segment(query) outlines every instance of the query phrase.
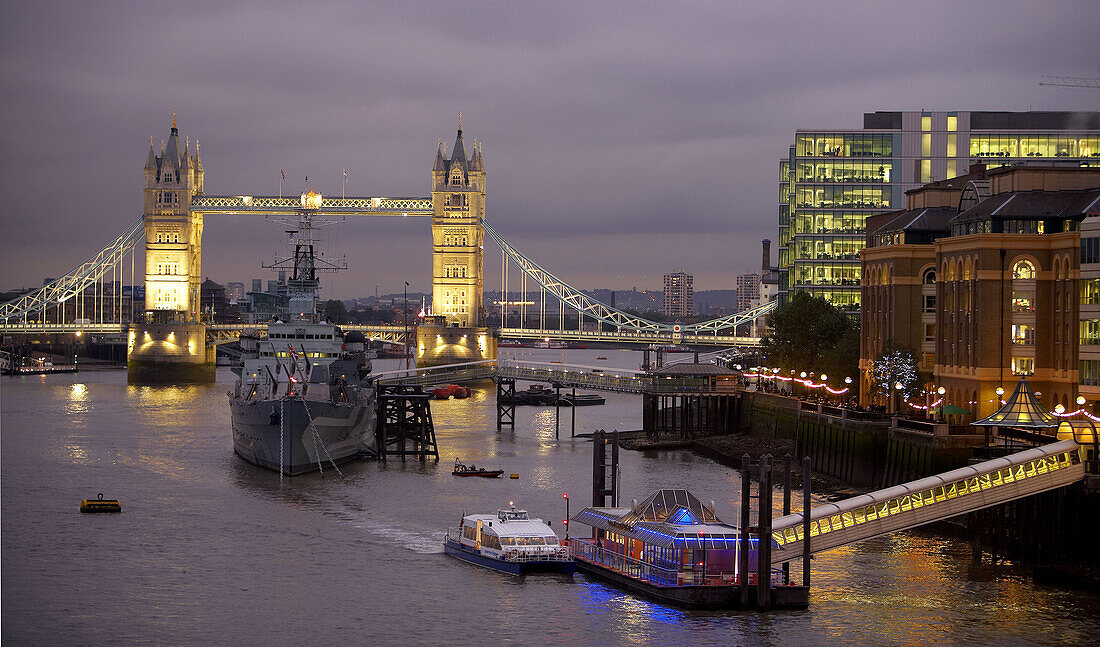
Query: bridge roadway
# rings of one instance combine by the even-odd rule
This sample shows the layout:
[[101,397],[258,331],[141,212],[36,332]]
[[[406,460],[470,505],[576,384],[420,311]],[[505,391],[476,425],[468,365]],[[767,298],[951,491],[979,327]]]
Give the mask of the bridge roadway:
[[[1079,445],[1072,440],[1065,440],[979,463],[811,509],[810,514],[810,552],[814,553],[967,513],[1071,484],[1084,479],[1086,472]],[[773,524],[773,538],[778,547],[772,547],[772,566],[797,559],[802,555],[804,534],[803,512],[777,518]]]

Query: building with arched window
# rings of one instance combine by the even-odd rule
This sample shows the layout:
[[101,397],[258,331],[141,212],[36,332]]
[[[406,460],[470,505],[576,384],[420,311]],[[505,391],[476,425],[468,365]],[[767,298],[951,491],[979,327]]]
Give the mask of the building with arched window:
[[1009,390],[1019,376],[1027,376],[1047,408],[1062,404],[1074,410],[1077,396],[1084,395],[1094,411],[1100,391],[1100,351],[1097,356],[1095,387],[1085,387],[1092,366],[1082,354],[1093,311],[1100,322],[1100,308],[1085,303],[1089,298],[1100,304],[1100,288],[1090,291],[1081,274],[1089,243],[1082,245],[1082,221],[1100,216],[1100,169],[1017,166],[989,170],[977,167],[968,175],[926,185],[907,193],[908,209],[887,213],[868,220],[867,248],[862,251],[861,400],[876,401],[869,384],[873,360],[890,344],[913,349],[925,382],[945,389],[948,403],[972,412],[976,420],[998,409],[997,387]]

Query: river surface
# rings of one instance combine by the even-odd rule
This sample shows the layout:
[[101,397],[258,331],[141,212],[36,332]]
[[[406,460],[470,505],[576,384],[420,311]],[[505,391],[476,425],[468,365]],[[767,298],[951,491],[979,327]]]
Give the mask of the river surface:
[[[123,371],[0,378],[0,463],[2,494],[2,642],[15,645],[350,645],[812,645],[1095,644],[1100,633],[1100,594],[1035,585],[1026,567],[973,562],[965,541],[908,531],[815,556],[810,609],[792,612],[687,612],[651,603],[583,577],[537,576],[517,579],[459,562],[441,553],[441,536],[466,512],[491,512],[513,500],[563,533],[563,493],[571,493],[573,514],[587,502],[591,479],[591,443],[571,436],[567,408],[556,440],[553,407],[517,407],[516,430],[496,431],[493,386],[478,388],[471,399],[432,403],[441,457],[439,463],[361,462],[290,480],[245,463],[233,455],[226,394],[235,376],[220,368],[216,385],[180,387],[128,387]],[[660,487],[688,488],[704,501],[715,500],[720,518],[737,521],[739,480],[735,471],[685,451],[621,452],[622,500],[643,499]],[[577,432],[641,428],[640,397],[606,393],[607,405],[577,409]],[[640,351],[502,349],[502,354],[609,367],[637,368]],[[519,474],[519,480],[458,479],[449,474],[454,458]],[[122,500],[122,515],[82,515],[78,503],[99,493]],[[396,367],[399,361],[376,361],[376,371]]]

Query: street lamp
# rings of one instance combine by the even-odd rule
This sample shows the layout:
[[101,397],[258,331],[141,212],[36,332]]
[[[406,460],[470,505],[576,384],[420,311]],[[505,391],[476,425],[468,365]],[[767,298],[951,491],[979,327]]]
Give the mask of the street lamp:
[[565,527],[565,538],[568,545],[569,538],[569,527],[568,525],[570,516],[569,511],[569,498],[567,493],[563,493],[563,499],[565,500],[566,508],[566,516],[562,523]]
[[998,406],[1003,403],[1001,399],[1005,392],[1004,388],[999,386],[995,390],[997,397],[997,402]]
[[944,406],[945,404],[944,399],[946,391],[945,387],[940,386],[936,391],[939,396],[940,401],[939,408],[939,415],[936,417],[942,422],[944,418]]
[[894,385],[897,395],[895,409],[895,413],[900,415],[901,411],[901,392],[903,388],[903,384],[898,380]]
[[1075,402],[1081,407],[1082,407],[1084,406],[1086,402],[1086,398],[1082,395],[1080,395],[1076,398]]

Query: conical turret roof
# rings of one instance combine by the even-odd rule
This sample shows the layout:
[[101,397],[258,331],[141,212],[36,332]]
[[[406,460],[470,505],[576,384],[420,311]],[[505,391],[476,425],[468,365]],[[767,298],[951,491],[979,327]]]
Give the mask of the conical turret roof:
[[178,129],[173,125],[166,147],[162,156],[161,164],[162,168],[179,168],[180,164],[180,154],[178,138]]
[[153,139],[150,135],[149,149],[147,157],[147,161],[145,165],[145,170],[156,170],[157,166],[157,159],[154,151],[153,144]]
[[433,171],[446,171],[446,162],[443,155],[443,147],[441,141],[437,146],[437,153],[434,165],[433,167]]
[[457,134],[450,161],[452,166],[457,162],[466,172],[467,168],[467,162],[461,128],[459,128]]
[[1058,426],[1058,419],[1041,405],[1025,378],[1021,378],[1014,391],[1002,407],[987,418],[970,423],[974,426],[1003,427],[1014,427],[1038,429],[1044,429]]

